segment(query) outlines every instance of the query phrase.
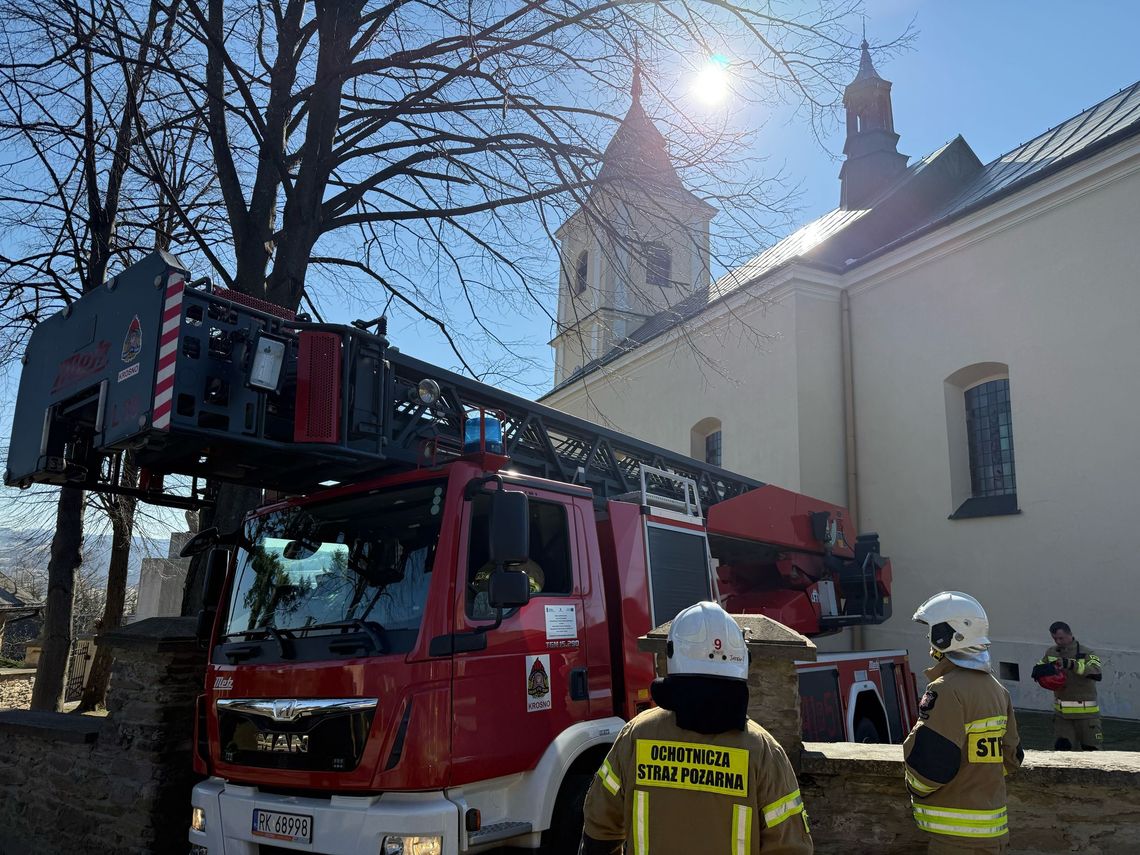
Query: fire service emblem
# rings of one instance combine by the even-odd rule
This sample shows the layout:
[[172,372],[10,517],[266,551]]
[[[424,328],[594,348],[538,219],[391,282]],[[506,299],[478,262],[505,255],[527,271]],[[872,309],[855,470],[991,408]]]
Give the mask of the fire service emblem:
[[547,710],[551,709],[551,690],[549,672],[549,655],[526,656],[526,670],[527,708],[528,712]]
[[142,337],[141,324],[138,316],[135,315],[128,328],[122,345],[121,358],[124,363],[131,363],[138,357],[142,349]]

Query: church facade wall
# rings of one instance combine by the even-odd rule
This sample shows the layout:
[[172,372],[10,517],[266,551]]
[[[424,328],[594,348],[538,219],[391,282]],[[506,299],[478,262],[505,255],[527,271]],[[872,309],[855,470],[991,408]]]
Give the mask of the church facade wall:
[[692,428],[708,418],[721,421],[724,468],[840,504],[846,503],[841,374],[839,359],[839,304],[837,288],[792,281],[765,297],[749,298],[712,312],[681,334],[671,333],[621,359],[611,370],[603,368],[580,382],[545,397],[544,403],[676,451],[692,453]]
[[[1068,172],[1075,173],[1035,185],[1013,200],[932,235],[919,255],[907,248],[849,275],[854,353],[861,523],[879,531],[894,564],[895,618],[866,634],[871,646],[907,647],[917,663],[926,659],[926,642],[909,618],[913,606],[940,589],[959,589],[978,595],[989,612],[995,664],[1016,665],[1020,680],[1005,680],[1018,707],[1047,709],[1052,697],[1030,681],[1029,672],[1049,642],[1048,625],[1057,619],[1069,622],[1079,640],[1100,652],[1107,672],[1099,691],[1105,716],[1140,717],[1140,642],[1135,629],[1137,606],[1135,524],[1140,465],[1134,435],[1140,422],[1140,279],[1140,240],[1140,145],[1131,153],[1118,151]],[[1008,365],[1018,514],[950,520],[962,495],[961,465],[968,452],[949,377],[977,364]]]

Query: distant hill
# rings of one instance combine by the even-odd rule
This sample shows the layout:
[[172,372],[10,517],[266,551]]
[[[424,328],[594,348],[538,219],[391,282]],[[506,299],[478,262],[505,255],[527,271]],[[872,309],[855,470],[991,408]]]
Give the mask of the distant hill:
[[[46,569],[49,558],[51,531],[29,531],[0,527],[0,573],[17,567]],[[112,539],[110,533],[89,535],[85,539],[83,552],[84,568],[92,570],[97,578],[105,578],[110,556]],[[132,541],[128,573],[128,585],[137,585],[140,576],[142,559],[146,557],[166,557],[168,550],[168,541],[135,536]]]

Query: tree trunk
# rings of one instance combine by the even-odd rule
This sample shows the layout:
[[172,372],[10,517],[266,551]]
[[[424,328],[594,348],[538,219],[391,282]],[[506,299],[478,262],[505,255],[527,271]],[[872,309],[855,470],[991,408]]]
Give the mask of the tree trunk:
[[[224,534],[233,531],[241,525],[246,514],[262,503],[262,490],[258,488],[223,483],[219,489],[215,506],[201,515],[200,530],[215,526]],[[193,557],[187,573],[181,610],[183,616],[195,616],[203,607],[205,574],[209,552]]]
[[34,710],[60,711],[63,703],[72,638],[72,623],[76,574],[82,560],[84,490],[64,485],[61,489],[57,509],[56,527],[52,540],[48,570],[48,589],[45,609],[43,646],[37,671],[30,707]]
[[[113,502],[110,513],[113,533],[111,553],[109,564],[105,606],[99,629],[100,634],[119,628],[122,624],[125,606],[128,569],[137,500],[129,496],[119,496]],[[105,705],[113,658],[109,647],[100,644],[96,649],[95,655],[77,712],[88,712]],[[122,483],[133,488],[137,483],[138,471],[132,456],[129,452],[124,468]]]

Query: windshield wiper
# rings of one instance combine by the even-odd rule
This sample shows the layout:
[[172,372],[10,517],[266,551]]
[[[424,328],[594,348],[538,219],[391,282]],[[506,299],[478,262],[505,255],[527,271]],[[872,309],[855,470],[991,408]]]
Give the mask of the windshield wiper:
[[252,629],[232,632],[222,636],[222,640],[226,641],[236,636],[250,636],[246,641],[253,642],[269,637],[273,639],[277,645],[280,657],[284,659],[293,659],[292,631],[288,629],[282,630],[272,626],[263,626]]
[[316,630],[347,629],[353,629],[366,635],[376,651],[382,654],[388,652],[388,646],[385,635],[387,630],[377,621],[366,621],[359,618],[351,618],[343,621],[337,621],[310,625],[299,628],[297,632],[306,633]]

